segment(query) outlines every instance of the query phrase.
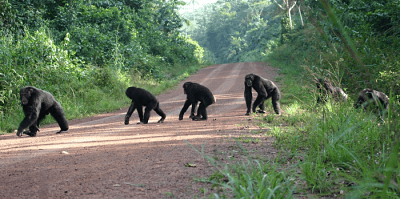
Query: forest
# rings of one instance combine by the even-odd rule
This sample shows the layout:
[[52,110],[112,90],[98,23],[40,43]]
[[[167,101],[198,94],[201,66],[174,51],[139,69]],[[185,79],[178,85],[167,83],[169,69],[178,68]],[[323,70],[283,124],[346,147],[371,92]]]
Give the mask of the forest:
[[[400,4],[399,0],[222,0],[200,5],[197,0],[103,0],[0,0],[0,133],[12,133],[23,117],[19,101],[19,89],[26,85],[35,85],[52,93],[69,113],[67,119],[80,118],[108,111],[113,111],[130,104],[123,91],[132,84],[148,89],[156,95],[203,67],[212,64],[246,62],[266,62],[279,69],[280,76],[276,80],[281,84],[283,116],[277,117],[271,115],[257,116],[260,129],[268,129],[264,136],[275,136],[274,146],[280,149],[281,153],[275,160],[249,157],[247,162],[228,165],[221,165],[204,155],[217,169],[213,175],[197,181],[213,184],[208,198],[229,198],[233,193],[236,198],[294,198],[298,197],[369,198],[400,198],[400,169],[399,164],[400,130]],[[370,88],[383,92],[389,96],[389,109],[380,113],[356,110],[353,106],[360,90]],[[343,89],[350,98],[342,104],[331,101],[323,105],[316,105],[317,94],[313,78],[325,78]],[[50,117],[46,122],[53,122]]]

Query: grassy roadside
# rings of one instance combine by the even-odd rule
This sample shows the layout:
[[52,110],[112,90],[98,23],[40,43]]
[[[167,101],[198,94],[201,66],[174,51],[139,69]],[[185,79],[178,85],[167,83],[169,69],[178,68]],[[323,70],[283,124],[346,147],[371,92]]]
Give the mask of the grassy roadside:
[[[275,158],[266,160],[257,156],[246,156],[247,162],[232,160],[228,164],[216,161],[207,154],[202,154],[214,167],[215,173],[207,178],[194,180],[212,184],[213,189],[204,197],[213,198],[265,198],[294,198],[298,197],[317,198],[321,197],[346,198],[400,198],[399,138],[400,118],[398,113],[399,105],[391,97],[389,113],[382,118],[375,114],[354,109],[353,104],[356,99],[351,96],[347,102],[339,103],[333,103],[329,102],[325,105],[316,105],[316,87],[298,64],[271,59],[266,61],[271,65],[279,68],[282,75],[278,79],[283,96],[281,103],[283,112],[282,116],[270,115],[253,115],[260,130],[265,132],[264,137],[274,136],[276,140],[274,145],[281,153]],[[245,143],[247,139],[237,139],[239,143]],[[270,103],[266,103],[267,109],[272,109]],[[251,137],[252,133],[250,132],[242,137]]]
[[291,167],[302,169],[298,179],[305,183],[297,189],[306,193],[311,193],[320,196],[326,196],[355,198],[364,197],[398,198],[400,193],[399,180],[400,171],[398,167],[399,125],[398,104],[391,98],[389,114],[382,118],[373,113],[353,109],[354,97],[343,103],[331,103],[316,106],[315,101],[315,86],[309,81],[296,73],[291,73],[297,65],[292,65],[271,61],[272,65],[280,67],[283,72],[288,71],[283,78],[284,94],[295,96],[303,96],[303,98],[289,97],[285,112],[288,118],[282,117],[270,124],[286,122],[287,126],[283,128],[273,130],[267,133],[276,137],[277,141],[276,146],[284,150],[288,157],[292,157]]

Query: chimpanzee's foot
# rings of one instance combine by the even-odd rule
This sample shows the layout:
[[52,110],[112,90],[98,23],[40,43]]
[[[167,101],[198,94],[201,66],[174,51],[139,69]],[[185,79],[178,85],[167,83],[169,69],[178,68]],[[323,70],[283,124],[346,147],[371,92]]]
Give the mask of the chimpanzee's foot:
[[36,132],[32,132],[28,130],[26,131],[24,131],[23,134],[25,134],[31,137],[35,137],[36,136]]
[[56,132],[56,134],[59,134],[68,132],[68,130],[62,131],[64,130],[59,130],[61,131]]
[[196,116],[191,119],[194,121],[199,121],[208,120],[205,118],[201,118],[200,116]]

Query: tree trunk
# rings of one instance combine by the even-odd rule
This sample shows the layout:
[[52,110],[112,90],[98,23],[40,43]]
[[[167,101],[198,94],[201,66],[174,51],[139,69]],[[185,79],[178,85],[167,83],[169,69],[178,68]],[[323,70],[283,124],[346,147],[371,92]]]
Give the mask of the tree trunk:
[[298,5],[298,8],[300,16],[302,26],[304,26],[304,24],[301,12],[300,5]]
[[288,14],[290,22],[290,28],[293,29],[292,21],[291,16],[291,11],[294,7],[296,4],[296,0],[293,5],[288,9]]

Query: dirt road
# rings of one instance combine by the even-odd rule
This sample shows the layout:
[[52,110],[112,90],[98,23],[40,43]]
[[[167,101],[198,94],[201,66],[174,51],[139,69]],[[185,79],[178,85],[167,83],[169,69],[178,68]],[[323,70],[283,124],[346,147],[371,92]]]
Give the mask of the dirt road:
[[[129,125],[124,125],[124,118],[127,108],[117,112],[105,114],[81,120],[70,121],[70,129],[68,133],[55,135],[59,128],[56,124],[42,127],[36,138],[26,137],[19,138],[14,134],[0,135],[0,198],[166,198],[173,195],[179,198],[192,198],[202,185],[198,183],[192,183],[193,176],[205,177],[213,172],[202,156],[197,153],[184,142],[185,139],[198,148],[205,143],[206,152],[214,152],[228,149],[233,144],[227,142],[228,138],[236,136],[249,131],[244,125],[247,121],[245,101],[243,96],[244,86],[244,76],[251,72],[272,80],[277,76],[276,70],[263,63],[237,63],[233,64],[214,65],[205,68],[181,83],[175,90],[157,96],[160,102],[160,107],[168,116],[163,124],[156,123],[160,117],[152,110],[149,124],[135,124],[139,121],[136,110],[132,115]],[[217,103],[208,107],[209,120],[205,121],[192,121],[188,118],[190,114],[190,107],[182,121],[178,121],[178,115],[186,97],[183,93],[182,84],[187,81],[197,82],[209,88],[217,99]],[[274,150],[271,144],[271,140],[263,139],[263,144],[247,144],[261,152]],[[195,164],[197,167],[185,167],[186,163]],[[266,112],[272,115],[272,109]]]

